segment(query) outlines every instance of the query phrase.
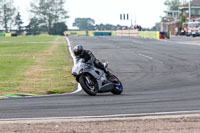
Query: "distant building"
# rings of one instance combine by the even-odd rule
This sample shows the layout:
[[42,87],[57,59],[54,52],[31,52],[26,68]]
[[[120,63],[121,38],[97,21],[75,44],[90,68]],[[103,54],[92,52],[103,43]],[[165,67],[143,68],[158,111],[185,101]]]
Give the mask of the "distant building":
[[[181,16],[185,16],[186,18],[186,23],[189,22],[189,3],[187,3],[185,4],[180,6],[179,9],[180,10],[174,11],[166,11],[166,16],[162,18],[161,25],[161,31],[162,31],[166,32],[171,31],[172,34],[176,34],[176,33],[175,29],[178,28],[180,32],[181,28],[180,30],[181,25],[180,20],[181,22]],[[191,18],[190,21],[200,21],[200,0],[192,0],[190,3],[191,14]]]
[[[196,19],[195,20],[200,18],[200,0],[194,0],[190,2],[191,12],[191,22],[192,20],[192,19]],[[186,4],[179,7],[180,12],[181,10],[181,15],[185,15],[187,19],[188,22],[189,20],[189,3]]]
[[[169,30],[173,28],[176,29],[174,28],[178,25],[179,25],[180,21],[181,12],[179,11],[165,11],[166,15],[166,16],[162,18],[161,24],[160,31],[165,32],[172,31],[172,34],[175,34],[175,30],[173,33],[173,30]],[[175,27],[174,26],[172,27],[171,25],[175,25]],[[170,28],[171,26],[172,28]]]
[[179,11],[165,11],[166,13],[166,18],[172,19],[175,20],[179,19],[180,17],[181,12]]

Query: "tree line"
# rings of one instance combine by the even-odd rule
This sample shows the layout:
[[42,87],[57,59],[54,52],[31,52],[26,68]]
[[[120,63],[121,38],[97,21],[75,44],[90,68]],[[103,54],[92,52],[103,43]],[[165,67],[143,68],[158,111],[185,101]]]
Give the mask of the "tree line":
[[65,23],[67,18],[69,18],[68,13],[65,9],[64,7],[65,3],[65,0],[32,0],[29,11],[30,17],[29,24],[26,26],[22,27],[23,21],[21,18],[21,15],[19,11],[17,11],[17,10],[13,4],[15,2],[12,0],[0,0],[0,23],[5,31],[6,33],[10,31],[14,28],[17,29],[17,33],[19,34],[25,29],[28,33],[26,34],[32,34],[34,35],[39,34],[42,32],[47,32],[50,34],[63,34],[64,31],[67,30],[67,26]]
[[[65,22],[69,18],[68,13],[64,7],[66,2],[65,0],[32,0],[30,3],[30,8],[28,12],[29,14],[29,23],[25,26],[23,26],[24,23],[21,17],[21,13],[15,8],[14,4],[14,0],[0,0],[0,30],[2,30],[6,32],[7,33],[14,30],[17,34],[21,34],[24,31],[26,31],[28,35],[36,35],[41,33],[42,32],[47,32],[50,34],[57,34],[62,35],[64,31],[68,30],[68,28]],[[125,27],[120,25],[104,24],[95,24],[95,20],[91,18],[76,18],[73,24],[73,26],[78,27],[80,31],[81,30],[112,30],[121,29]]]
[[168,10],[173,11],[178,11],[179,10],[179,6],[183,5],[187,3],[187,0],[165,0],[164,5],[167,6]]
[[81,30],[113,30],[122,29],[126,27],[126,26],[119,25],[105,24],[100,23],[102,24],[95,24],[95,20],[91,18],[76,18],[73,24],[74,27],[78,27],[80,31]]

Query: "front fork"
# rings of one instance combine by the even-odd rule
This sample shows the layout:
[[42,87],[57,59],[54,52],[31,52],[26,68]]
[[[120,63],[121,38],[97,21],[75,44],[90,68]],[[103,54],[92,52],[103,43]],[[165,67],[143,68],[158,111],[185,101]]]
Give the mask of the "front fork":
[[91,76],[87,75],[85,77],[87,82],[89,85],[93,85],[93,84],[89,77]]

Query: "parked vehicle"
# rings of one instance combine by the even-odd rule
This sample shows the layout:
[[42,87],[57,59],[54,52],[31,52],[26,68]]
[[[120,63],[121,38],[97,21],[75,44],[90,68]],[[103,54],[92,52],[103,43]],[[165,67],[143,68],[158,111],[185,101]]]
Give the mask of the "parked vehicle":
[[200,30],[199,32],[200,28],[200,22],[188,22],[188,30],[187,35],[189,36],[193,36],[194,37],[200,35]]
[[200,25],[198,28],[198,36],[200,36]]
[[[77,82],[79,82],[83,90],[89,95],[94,96],[98,93],[103,93],[110,92],[116,95],[118,95],[122,93],[123,89],[122,83],[121,82],[115,75],[111,74],[112,75],[108,77],[104,72],[104,71],[95,67],[94,64],[90,64],[84,63],[84,59],[80,59],[73,67],[72,71],[72,75],[76,78]],[[107,69],[108,64],[106,63],[104,63],[104,64]]]

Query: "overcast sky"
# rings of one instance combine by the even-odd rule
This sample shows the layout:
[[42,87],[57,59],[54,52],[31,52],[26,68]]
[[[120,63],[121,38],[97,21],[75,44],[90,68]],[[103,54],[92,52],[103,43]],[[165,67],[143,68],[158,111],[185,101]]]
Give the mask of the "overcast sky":
[[[134,24],[135,22],[135,18],[137,24],[147,28],[150,28],[155,25],[155,23],[160,21],[160,16],[164,15],[163,11],[167,9],[166,8],[163,4],[165,0],[66,0],[66,8],[70,17],[71,18],[67,20],[67,25],[71,28],[75,18],[80,17],[89,17],[94,19],[96,23],[97,24],[98,24],[102,23],[107,24],[107,23],[117,25],[115,24],[127,25],[131,25],[131,20],[127,21],[121,21],[120,18],[120,14],[123,13],[129,13],[132,18]],[[16,6],[19,10],[22,16],[23,22],[24,20],[26,25],[27,24],[29,19],[29,15],[28,11],[29,7],[29,2],[32,0],[14,0]]]

